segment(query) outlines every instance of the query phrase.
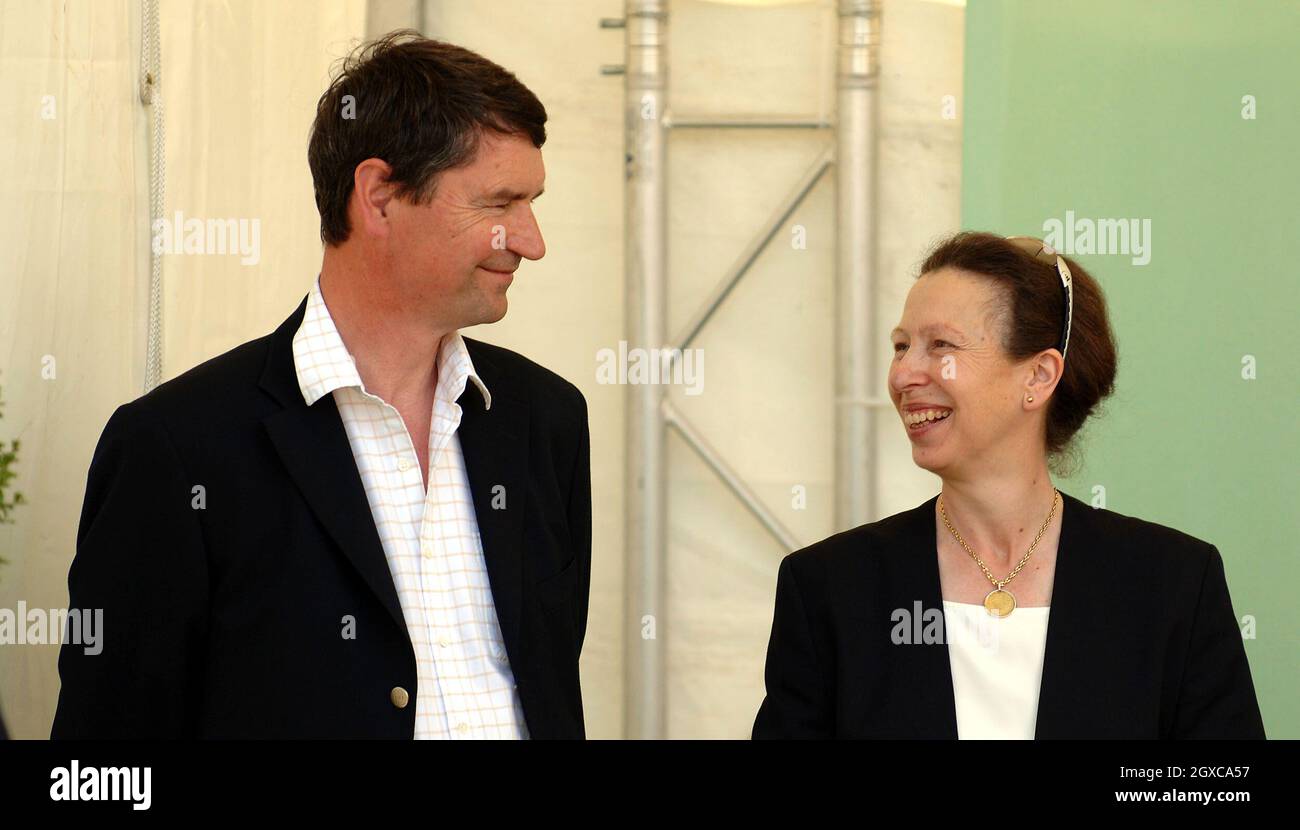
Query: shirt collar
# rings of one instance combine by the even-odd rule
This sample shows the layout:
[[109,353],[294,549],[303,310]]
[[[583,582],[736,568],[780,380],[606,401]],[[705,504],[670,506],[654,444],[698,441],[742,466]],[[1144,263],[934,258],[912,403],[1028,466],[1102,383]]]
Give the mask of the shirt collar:
[[[339,388],[356,388],[368,394],[356,368],[355,361],[343,342],[321,293],[319,274],[309,294],[303,320],[294,336],[292,344],[297,381],[305,402],[310,406],[325,395]],[[443,338],[439,348],[436,397],[454,402],[463,394],[468,381],[473,381],[483,396],[486,410],[491,408],[491,396],[486,386],[475,370],[464,340],[457,330]]]

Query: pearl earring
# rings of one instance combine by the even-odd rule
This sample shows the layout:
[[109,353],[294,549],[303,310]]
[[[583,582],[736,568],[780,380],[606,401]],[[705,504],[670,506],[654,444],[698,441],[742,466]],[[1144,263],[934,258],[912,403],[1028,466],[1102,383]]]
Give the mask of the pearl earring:
[[1031,403],[1034,401],[1034,397],[1032,395],[1028,395],[1030,396],[1027,396],[1026,401]]

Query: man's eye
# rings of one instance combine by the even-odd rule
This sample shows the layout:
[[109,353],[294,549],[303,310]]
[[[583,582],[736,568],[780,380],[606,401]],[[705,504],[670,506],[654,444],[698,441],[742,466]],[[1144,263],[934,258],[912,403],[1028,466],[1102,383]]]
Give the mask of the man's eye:
[[906,348],[906,344],[902,343],[896,343],[894,346],[895,353],[899,352]]
[[948,341],[940,340],[936,340],[934,341],[935,345],[939,345],[941,344],[945,346],[949,346],[953,345],[947,342]]

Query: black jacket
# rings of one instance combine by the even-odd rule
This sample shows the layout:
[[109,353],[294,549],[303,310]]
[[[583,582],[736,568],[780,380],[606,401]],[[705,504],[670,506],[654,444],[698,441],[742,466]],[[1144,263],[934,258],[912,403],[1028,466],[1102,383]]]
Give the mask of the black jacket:
[[[1264,738],[1264,731],[1240,631],[1229,599],[1221,557],[1215,546],[1166,527],[1089,506],[1063,493],[1064,509],[1052,594],[1036,725],[1036,738],[1168,739],[1173,738]],[[893,644],[894,609],[943,611],[935,533],[935,497],[918,507],[829,538],[786,557],[779,570],[775,610],[765,673],[767,694],[753,727],[753,738],[958,738],[947,638],[937,644]]]
[[[413,738],[416,708],[416,662],[392,577],[333,395],[307,407],[296,379],[291,342],[305,311],[306,300],[274,333],[232,349],[115,411],[94,453],[69,581],[71,608],[103,608],[102,654],[88,656],[80,646],[65,644],[58,659],[62,685],[52,732],[53,738]],[[459,432],[495,606],[529,731],[533,738],[582,738],[585,734],[578,661],[586,629],[591,555],[589,435],[584,397],[571,383],[510,351],[465,338],[475,368],[493,397],[489,412],[475,384],[465,386]],[[394,686],[406,689],[410,702],[402,709],[391,702]],[[505,509],[492,509],[493,487],[504,486]],[[355,619],[355,639],[344,639],[343,617]],[[206,509],[192,507],[198,485],[205,487]]]

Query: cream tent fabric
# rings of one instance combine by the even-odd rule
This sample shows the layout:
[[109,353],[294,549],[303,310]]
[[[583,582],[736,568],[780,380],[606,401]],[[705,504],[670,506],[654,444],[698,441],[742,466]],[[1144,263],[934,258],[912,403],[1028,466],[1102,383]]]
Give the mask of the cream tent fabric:
[[[59,608],[67,605],[66,579],[90,452],[110,411],[132,393],[141,376],[143,340],[137,336],[137,275],[147,268],[147,240],[133,231],[147,214],[144,113],[136,102],[139,16],[136,3],[118,2],[70,4],[7,2],[0,14],[0,82],[7,91],[0,99],[0,154],[6,169],[0,187],[0,379],[6,404],[0,435],[22,439],[17,484],[30,503],[16,512],[17,525],[0,528],[0,553],[11,562],[0,571],[0,607]],[[47,737],[58,688],[55,646],[0,646],[0,702],[13,737]]]
[[[141,3],[101,0],[62,3],[10,1],[0,6],[0,157],[7,161],[0,196],[0,383],[6,404],[0,435],[21,439],[18,485],[30,502],[16,513],[17,525],[0,528],[0,554],[11,561],[0,572],[0,607],[61,608],[67,605],[66,581],[89,461],[96,439],[114,408],[142,393],[149,262],[149,114],[138,98]],[[330,62],[363,33],[365,3],[236,1],[161,4],[168,213],[181,209],[186,217],[260,219],[261,259],[254,267],[221,255],[165,257],[165,378],[273,328],[306,292],[319,264],[320,250],[305,153],[306,135]],[[48,737],[58,690],[56,646],[0,646],[0,704],[13,737]]]
[[[619,0],[433,0],[384,4],[385,15],[362,0],[186,0],[161,3],[167,218],[260,222],[256,265],[222,254],[165,256],[164,379],[274,328],[307,292],[320,264],[320,245],[305,150],[313,109],[333,62],[378,19],[399,8],[422,9],[427,33],[479,51],[516,72],[548,107],[547,191],[536,207],[549,253],[520,269],[505,321],[467,333],[523,352],[578,384],[589,401],[593,451],[594,539],[591,609],[582,666],[588,733],[619,738],[623,728],[623,517],[624,387],[596,383],[596,355],[623,337],[623,79],[599,71],[623,60],[623,32],[600,28],[599,19],[622,14]],[[90,453],[111,411],[141,393],[149,265],[148,112],[137,98],[141,15],[139,0],[0,0],[0,156],[8,165],[0,184],[0,380],[6,404],[0,437],[23,440],[18,485],[30,501],[0,533],[0,608],[62,608]],[[827,179],[791,220],[807,229],[807,249],[774,244],[704,332],[704,394],[674,398],[727,459],[804,542],[830,533],[831,290],[834,243],[833,187]],[[658,633],[667,640],[669,737],[745,737],[762,695],[762,666],[781,551],[683,444],[670,439],[669,598]],[[934,237],[957,226],[961,121],[937,118],[943,96],[961,93],[962,10],[916,0],[895,0],[883,28],[879,330],[893,327],[919,254]],[[835,7],[829,0],[765,8],[673,0],[670,19],[671,95],[679,112],[811,114],[831,109]],[[688,318],[829,137],[793,132],[689,131],[673,135],[670,152],[671,330]],[[0,706],[16,737],[47,737],[59,687],[53,646],[0,646]],[[933,478],[912,466],[905,434],[882,434],[881,507],[886,513],[913,506],[933,494]],[[790,509],[793,485],[807,486],[807,510]],[[42,379],[44,356],[55,359],[55,377]],[[41,118],[45,95],[53,96],[54,118]]]

